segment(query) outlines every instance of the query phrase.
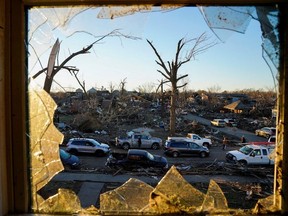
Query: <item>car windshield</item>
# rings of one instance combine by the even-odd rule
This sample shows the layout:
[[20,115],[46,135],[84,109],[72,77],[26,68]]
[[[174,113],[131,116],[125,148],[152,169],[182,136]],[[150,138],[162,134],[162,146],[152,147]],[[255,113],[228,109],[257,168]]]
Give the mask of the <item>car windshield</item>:
[[60,156],[64,159],[68,159],[72,156],[70,154],[61,149],[60,150]]
[[151,153],[147,152],[147,156],[150,160],[154,160],[154,157]]
[[101,144],[95,140],[91,140],[91,141],[95,146],[99,146]]
[[239,151],[244,154],[247,155],[253,150],[253,149],[247,146],[244,146],[240,148]]

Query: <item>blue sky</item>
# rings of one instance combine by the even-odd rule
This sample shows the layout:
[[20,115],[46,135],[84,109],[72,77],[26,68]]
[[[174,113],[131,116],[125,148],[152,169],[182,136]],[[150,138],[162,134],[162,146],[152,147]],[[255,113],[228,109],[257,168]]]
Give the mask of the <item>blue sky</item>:
[[[207,25],[200,12],[197,8],[183,8],[166,12],[140,13],[113,19],[96,19],[99,9],[90,9],[74,17],[66,28],[57,28],[51,32],[52,36],[51,45],[58,37],[61,42],[61,46],[59,58],[60,62],[73,53],[92,43],[96,39],[87,33],[77,33],[67,38],[73,31],[86,31],[97,36],[104,35],[118,28],[123,34],[141,37],[141,41],[114,37],[105,39],[93,47],[91,53],[75,57],[68,65],[77,67],[80,71],[78,76],[81,81],[85,80],[87,90],[92,87],[99,88],[103,87],[108,89],[111,82],[117,88],[121,80],[127,79],[126,89],[131,90],[138,89],[138,87],[152,83],[156,86],[163,77],[156,71],[161,68],[155,62],[156,56],[146,40],[151,40],[165,62],[174,59],[177,43],[182,38],[196,38],[204,32],[211,37],[210,41],[218,41],[217,45],[211,48],[180,68],[178,74],[188,74],[188,89],[195,90],[207,90],[216,86],[220,87],[221,91],[229,91],[245,89],[270,89],[274,86],[270,70],[262,57],[261,38],[259,23],[252,19],[245,34],[230,32],[225,33],[228,38],[224,43],[220,42]],[[62,71],[55,76],[55,80],[67,89],[79,87],[75,79],[67,71]],[[45,55],[41,56],[42,64],[47,64],[50,50],[46,50]],[[29,75],[33,75],[42,68],[37,64],[33,69],[29,67]],[[43,75],[35,81],[43,86]],[[61,89],[55,85],[53,89]]]

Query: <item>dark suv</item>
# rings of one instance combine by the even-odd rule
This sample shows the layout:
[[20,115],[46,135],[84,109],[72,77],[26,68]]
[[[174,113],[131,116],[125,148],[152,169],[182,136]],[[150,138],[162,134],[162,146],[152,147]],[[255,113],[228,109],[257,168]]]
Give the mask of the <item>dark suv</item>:
[[184,155],[190,155],[190,156],[194,155],[202,157],[202,158],[207,157],[208,157],[210,153],[208,148],[197,144],[197,143],[187,141],[183,140],[167,140],[165,143],[164,147],[165,153],[166,155],[176,157]]

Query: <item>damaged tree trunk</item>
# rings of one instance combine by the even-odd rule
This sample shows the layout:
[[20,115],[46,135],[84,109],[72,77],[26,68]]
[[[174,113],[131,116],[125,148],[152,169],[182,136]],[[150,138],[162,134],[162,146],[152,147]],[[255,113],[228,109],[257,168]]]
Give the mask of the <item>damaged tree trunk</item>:
[[109,36],[112,36],[123,37],[131,39],[138,39],[140,38],[128,36],[121,33],[116,29],[105,35],[101,37],[86,47],[74,53],[73,53],[69,56],[58,66],[54,66],[55,60],[57,56],[60,49],[60,45],[58,39],[57,40],[54,45],[52,49],[50,57],[48,63],[48,67],[41,70],[36,73],[32,78],[35,79],[41,74],[45,72],[47,72],[43,89],[48,93],[50,93],[54,77],[61,69],[65,69],[67,70],[76,77],[77,77],[74,72],[79,70],[72,66],[66,66],[67,63],[73,58],[81,54],[85,54],[89,53],[89,50],[97,43],[105,38]]
[[[176,130],[175,131],[176,119],[176,107],[177,103],[176,105],[177,95],[177,87],[175,82],[173,82],[172,81],[172,89],[171,100],[170,117],[170,135],[172,136],[174,135]],[[174,86],[173,84],[174,83]]]
[[[176,102],[178,95],[178,90],[188,84],[186,81],[183,85],[177,85],[178,81],[188,76],[188,74],[178,76],[178,71],[180,67],[184,64],[189,62],[192,58],[196,56],[196,55],[205,51],[209,48],[215,45],[215,43],[211,43],[205,44],[208,39],[204,33],[197,38],[188,40],[184,40],[184,38],[178,41],[175,57],[171,62],[167,60],[167,67],[157,50],[153,45],[151,41],[147,40],[147,41],[152,48],[158,59],[159,60],[155,62],[164,70],[157,70],[161,75],[165,77],[165,83],[170,82],[172,87],[171,93],[170,122],[170,134],[172,137],[175,133],[176,115]],[[181,59],[181,54],[183,47],[193,41],[194,45],[189,50],[183,59]]]

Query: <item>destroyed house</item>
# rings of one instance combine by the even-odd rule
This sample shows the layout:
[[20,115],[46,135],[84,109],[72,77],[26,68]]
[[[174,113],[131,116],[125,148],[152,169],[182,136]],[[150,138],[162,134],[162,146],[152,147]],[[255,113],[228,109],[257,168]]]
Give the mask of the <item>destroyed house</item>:
[[245,103],[240,100],[238,100],[234,102],[227,105],[223,107],[224,109],[234,113],[246,113],[250,111],[254,108],[254,103]]

